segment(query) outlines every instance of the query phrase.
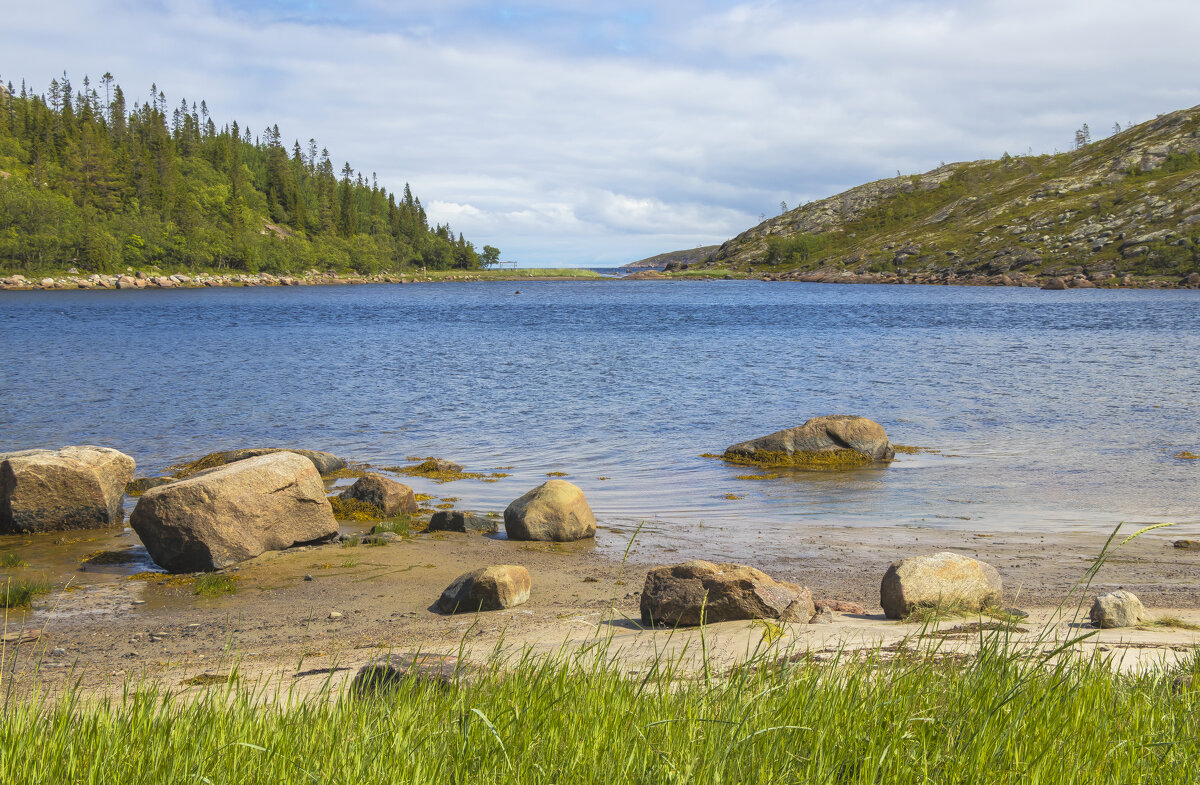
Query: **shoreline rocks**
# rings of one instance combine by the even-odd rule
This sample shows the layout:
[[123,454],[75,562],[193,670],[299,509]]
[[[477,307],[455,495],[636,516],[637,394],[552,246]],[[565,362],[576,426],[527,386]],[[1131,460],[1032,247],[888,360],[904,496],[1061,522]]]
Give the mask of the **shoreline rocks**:
[[326,452],[301,449],[277,448],[246,448],[210,453],[197,460],[173,467],[177,470],[175,476],[179,478],[189,477],[200,471],[255,457],[282,452],[290,452],[304,457],[311,461],[321,475],[326,475],[346,467],[345,461],[330,453]]
[[743,565],[696,560],[680,564],[655,568],[648,571],[640,602],[641,619],[643,626],[694,626],[702,623],[756,619],[772,619],[789,622],[808,623],[816,613],[811,591],[793,583],[776,580],[756,568]]
[[129,521],[155,562],[173,573],[219,570],[256,556],[268,550],[282,550],[296,545],[332,539],[339,530],[317,469],[309,459],[294,453],[282,451],[242,460],[200,472],[190,477],[144,492]]
[[439,611],[446,614],[496,610],[501,610],[523,604],[529,599],[531,587],[531,578],[527,568],[517,565],[498,565],[478,569],[459,576],[443,592],[436,604]]
[[426,530],[430,532],[440,531],[488,534],[496,532],[498,528],[497,520],[477,515],[469,511],[449,510],[442,510],[434,513]]
[[903,619],[919,607],[938,607],[963,611],[977,612],[986,608],[999,606],[1002,594],[1002,582],[996,569],[985,562],[950,552],[941,552],[934,554],[907,558],[894,562],[887,570],[881,582],[880,603],[888,619]]
[[380,510],[384,517],[391,517],[401,513],[410,515],[418,513],[419,507],[413,488],[375,473],[369,473],[360,478],[352,485],[340,494],[341,500],[355,500],[372,505]]
[[806,469],[829,469],[852,468],[892,460],[895,452],[882,426],[867,418],[849,415],[830,415],[809,419],[803,425],[779,431],[760,438],[732,445],[723,454],[723,459],[730,462],[772,467],[792,467]]
[[124,518],[123,503],[126,485],[134,478],[135,459],[114,449],[84,445],[63,447],[57,450],[30,450],[0,454],[0,532],[25,533],[108,527],[120,524]]
[[507,537],[516,540],[553,541],[561,542],[574,541],[594,537],[596,529],[596,520],[581,489],[569,482],[557,479],[551,479],[515,500],[504,510],[504,523]]

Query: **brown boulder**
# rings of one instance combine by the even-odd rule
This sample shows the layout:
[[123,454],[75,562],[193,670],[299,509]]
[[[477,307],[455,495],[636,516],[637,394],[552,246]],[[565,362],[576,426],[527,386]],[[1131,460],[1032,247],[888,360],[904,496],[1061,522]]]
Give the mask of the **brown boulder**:
[[342,500],[356,500],[378,507],[385,517],[390,517],[400,513],[415,514],[420,510],[413,490],[408,486],[377,474],[372,473],[359,478],[354,484],[340,494]]
[[299,544],[330,539],[339,532],[319,474],[311,461],[292,452],[280,452],[239,461],[202,472],[182,480],[144,492],[129,520],[155,562],[171,572],[190,572],[220,569],[254,557],[268,550],[281,550]]
[[444,510],[434,513],[426,531],[446,531],[466,533],[493,533],[497,531],[497,523],[495,519],[477,515],[469,511]]
[[815,611],[811,591],[796,584],[775,580],[756,568],[734,564],[719,564],[697,560],[677,565],[654,568],[647,575],[641,598],[641,616],[643,625],[650,626],[655,624],[668,626],[697,625],[703,619],[706,623],[752,619],[775,619],[805,623],[811,619]]
[[479,569],[459,576],[442,594],[437,603],[438,610],[447,614],[507,609],[524,603],[530,598],[531,578],[527,568],[517,565],[499,565]]
[[1041,288],[1045,290],[1059,291],[1068,289],[1066,281],[1063,278],[1057,277],[1043,284]]
[[845,415],[832,415],[813,418],[796,427],[779,431],[763,437],[733,445],[726,450],[723,457],[731,462],[816,469],[854,467],[882,461],[890,461],[894,456],[894,450],[882,426],[867,418]]
[[553,479],[533,489],[511,503],[504,512],[505,528],[508,538],[518,540],[559,541],[572,541],[594,537],[596,528],[595,518],[581,489],[565,480]]
[[36,532],[105,527],[120,524],[124,519],[123,506],[125,486],[134,476],[135,462],[131,457],[113,449],[90,446],[69,446],[56,450],[33,450],[0,454],[0,532]]
[[939,607],[974,612],[999,605],[1002,592],[1002,582],[996,569],[985,562],[950,552],[943,552],[930,555],[908,558],[892,563],[881,581],[881,605],[887,618],[898,619],[906,617],[917,607]]

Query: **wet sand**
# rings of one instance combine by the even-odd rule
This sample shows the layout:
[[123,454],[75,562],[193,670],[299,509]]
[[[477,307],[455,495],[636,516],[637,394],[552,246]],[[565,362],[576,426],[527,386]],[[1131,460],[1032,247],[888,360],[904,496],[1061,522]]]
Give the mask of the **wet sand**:
[[[238,593],[219,597],[197,596],[190,581],[88,572],[88,579],[39,599],[31,612],[9,611],[4,630],[7,637],[41,635],[36,641],[4,643],[4,675],[27,687],[35,683],[56,689],[76,680],[85,690],[107,690],[128,681],[151,681],[182,690],[195,675],[227,673],[235,662],[242,677],[273,676],[285,683],[319,685],[331,672],[345,676],[384,652],[442,652],[482,661],[498,648],[503,652],[571,650],[604,639],[633,671],[658,652],[699,651],[695,631],[646,631],[639,627],[639,595],[648,567],[700,555],[639,546],[626,563],[605,554],[618,549],[607,539],[628,536],[600,529],[597,544],[524,543],[474,535],[422,534],[384,546],[323,545],[267,554],[227,572],[237,578]],[[810,586],[818,598],[862,603],[867,615],[840,615],[833,625],[790,625],[782,644],[816,652],[892,645],[917,631],[917,625],[885,620],[879,607],[878,582],[892,559],[946,549],[986,560],[998,568],[1005,582],[1005,603],[1031,612],[1023,626],[1036,636],[1103,547],[1107,535],[1003,533],[985,537],[954,531],[816,527],[805,535],[805,557],[750,562],[774,575]],[[1080,592],[1066,614],[1051,625],[1052,638],[1078,634],[1093,595],[1120,587],[1135,591],[1155,617],[1172,616],[1200,624],[1200,552],[1174,549],[1172,529],[1150,532],[1113,552],[1087,591],[1082,616],[1072,619]],[[530,570],[534,583],[529,603],[507,611],[446,616],[431,609],[443,589],[459,574],[488,564],[522,564]],[[1103,630],[1085,644],[1126,655],[1124,668],[1174,658],[1197,643],[1198,633],[1181,629]],[[707,627],[705,645],[716,663],[732,664],[762,646],[762,624],[733,622]],[[970,648],[972,638],[949,641]]]

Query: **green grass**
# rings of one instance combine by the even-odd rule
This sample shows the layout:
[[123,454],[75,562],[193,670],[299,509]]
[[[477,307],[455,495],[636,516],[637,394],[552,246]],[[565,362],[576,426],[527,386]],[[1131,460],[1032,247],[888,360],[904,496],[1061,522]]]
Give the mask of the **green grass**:
[[9,608],[28,607],[36,597],[47,593],[51,590],[50,584],[43,580],[32,579],[5,578],[0,584],[0,608]]
[[27,567],[28,563],[17,552],[9,552],[0,557],[0,568],[7,569]]
[[193,594],[205,596],[219,596],[227,594],[235,594],[237,590],[236,577],[217,573],[206,573],[196,577],[193,589]]
[[379,522],[372,527],[371,534],[389,533],[394,533],[405,538],[413,533],[413,524],[411,519],[406,515],[399,515],[391,519]]
[[363,698],[320,693],[305,700],[289,696],[286,688],[222,681],[191,698],[140,684],[116,698],[6,698],[0,733],[0,782],[177,783],[612,783],[1192,783],[1200,758],[1194,713],[1199,693],[1175,683],[1175,673],[1121,677],[1095,657],[1064,657],[1046,664],[1035,652],[1016,651],[998,634],[990,634],[979,655],[964,661],[914,649],[904,656],[882,652],[817,664],[804,654],[768,646],[751,666],[689,678],[676,661],[661,660],[633,676],[616,669],[606,652],[548,658],[526,657],[509,668],[490,668],[470,682],[447,686],[405,679],[391,695]]

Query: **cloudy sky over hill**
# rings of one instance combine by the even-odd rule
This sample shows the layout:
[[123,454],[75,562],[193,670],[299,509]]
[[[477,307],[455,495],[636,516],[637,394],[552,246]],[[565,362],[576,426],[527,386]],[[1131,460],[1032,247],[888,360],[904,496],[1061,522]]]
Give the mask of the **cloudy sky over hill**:
[[0,76],[42,91],[65,68],[75,84],[110,70],[132,100],[147,100],[151,81],[166,91],[168,103],[205,98],[216,119],[260,128],[277,122],[285,140],[315,136],[335,156],[398,190],[408,180],[436,219],[526,265],[607,265],[726,239],[770,214],[869,180],[930,169],[945,161],[1067,149],[1085,121],[1097,138],[1124,124],[1200,103],[1194,60],[1200,29],[1200,6],[1189,0],[1078,0],[730,2],[543,2],[218,0],[64,0],[7,8],[0,36]]

